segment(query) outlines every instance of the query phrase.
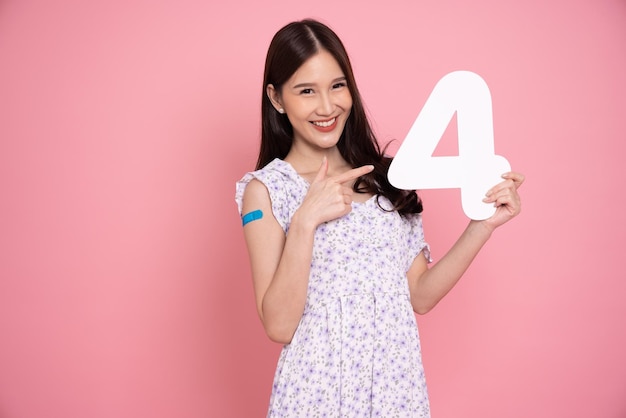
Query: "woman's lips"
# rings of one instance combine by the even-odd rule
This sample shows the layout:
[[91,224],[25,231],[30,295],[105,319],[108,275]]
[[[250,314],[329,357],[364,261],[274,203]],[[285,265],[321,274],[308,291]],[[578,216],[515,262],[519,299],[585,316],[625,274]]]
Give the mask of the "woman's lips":
[[329,132],[333,130],[336,126],[337,124],[337,119],[336,117],[325,121],[319,121],[311,122],[311,123],[315,128],[317,130],[321,132]]

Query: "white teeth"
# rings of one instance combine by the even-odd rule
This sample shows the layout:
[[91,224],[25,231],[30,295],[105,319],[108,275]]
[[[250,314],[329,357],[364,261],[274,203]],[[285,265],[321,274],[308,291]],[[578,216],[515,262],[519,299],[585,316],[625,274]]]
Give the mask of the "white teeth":
[[332,125],[335,122],[336,118],[334,118],[330,120],[325,122],[315,122],[317,121],[311,122],[315,125],[321,127],[328,127]]

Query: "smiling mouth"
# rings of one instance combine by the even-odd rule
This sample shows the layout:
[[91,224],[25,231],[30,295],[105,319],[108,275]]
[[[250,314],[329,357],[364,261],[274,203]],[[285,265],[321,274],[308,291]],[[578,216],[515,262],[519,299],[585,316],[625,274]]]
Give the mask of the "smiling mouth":
[[329,128],[333,126],[336,123],[337,119],[336,117],[326,121],[315,121],[311,122],[313,125],[319,128]]

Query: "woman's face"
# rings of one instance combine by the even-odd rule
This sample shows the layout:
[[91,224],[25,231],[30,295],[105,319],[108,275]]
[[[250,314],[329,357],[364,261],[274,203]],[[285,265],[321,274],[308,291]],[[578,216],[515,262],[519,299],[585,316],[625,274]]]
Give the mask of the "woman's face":
[[327,149],[336,146],[344,128],[352,107],[352,100],[345,76],[339,65],[332,55],[325,50],[321,51],[304,62],[300,67],[283,86],[281,91],[277,92],[272,85],[268,86],[267,93],[276,109],[283,109],[293,128],[293,146],[301,146],[315,150]]

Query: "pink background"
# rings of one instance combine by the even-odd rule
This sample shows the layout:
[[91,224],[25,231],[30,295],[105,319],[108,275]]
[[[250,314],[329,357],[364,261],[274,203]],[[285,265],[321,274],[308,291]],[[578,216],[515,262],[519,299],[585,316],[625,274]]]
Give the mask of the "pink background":
[[[626,152],[626,3],[622,0],[439,1],[343,2],[321,0],[314,2],[274,1],[271,6],[257,2],[157,1],[2,0],[0,8],[0,418],[81,417],[151,418],[261,417],[265,412],[279,346],[268,341],[256,316],[246,252],[234,201],[234,181],[253,167],[257,153],[262,65],[272,33],[289,21],[311,16],[329,23],[343,39],[352,57],[357,79],[382,142],[403,138],[435,83],[443,74],[460,69],[475,71],[487,81],[493,95],[496,150],[526,175],[523,215],[497,232],[456,289],[430,314],[418,318],[434,418],[626,417],[626,296],[623,163]],[[426,233],[436,259],[442,255],[465,225],[457,190],[424,192]],[[450,133],[439,151],[453,153],[455,137]]]

